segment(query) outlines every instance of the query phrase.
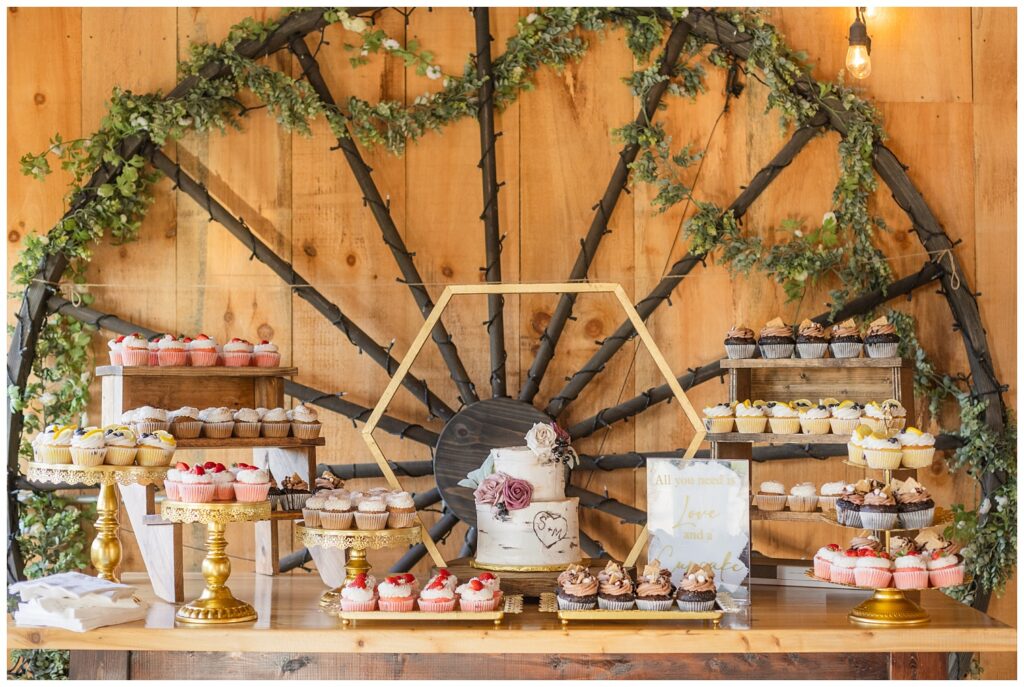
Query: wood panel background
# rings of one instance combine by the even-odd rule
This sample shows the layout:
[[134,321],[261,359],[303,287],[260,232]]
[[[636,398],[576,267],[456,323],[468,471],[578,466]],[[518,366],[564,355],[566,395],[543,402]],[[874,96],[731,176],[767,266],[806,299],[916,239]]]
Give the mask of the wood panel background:
[[[1016,270],[1011,258],[1016,248],[1016,14],[1013,8],[878,9],[868,23],[873,39],[873,75],[860,86],[882,111],[893,148],[954,240],[969,284],[979,291],[997,371],[1016,400]],[[342,158],[321,121],[310,138],[284,133],[260,110],[249,114],[243,132],[187,138],[172,152],[230,208],[375,337],[402,355],[422,321]],[[258,263],[249,261],[248,251],[163,180],[138,244],[99,247],[89,275],[98,307],[158,329],[272,339],[282,346],[284,362],[298,366],[301,382],[372,406],[388,378]],[[18,156],[41,149],[55,130],[70,138],[95,130],[114,84],[137,91],[169,90],[175,82],[175,63],[195,40],[218,41],[241,18],[276,13],[266,8],[9,8],[8,13],[8,265],[26,233],[48,229],[62,212],[63,176],[59,171],[44,185],[19,175]],[[592,40],[590,54],[561,73],[542,71],[535,89],[498,116],[498,170],[506,281],[559,281],[565,278],[620,149],[609,133],[634,117],[638,105],[618,78],[635,67],[620,31],[611,31]],[[484,260],[476,122],[467,120],[421,139],[400,159],[377,149],[363,151],[432,295],[445,284],[479,280]],[[722,335],[740,321],[756,328],[777,314],[792,322],[824,310],[824,288],[793,304],[765,278],[735,279],[714,263],[693,272],[649,324],[676,372],[720,357]],[[677,145],[710,143],[703,169],[688,174],[699,195],[725,206],[785,141],[774,113],[764,114],[766,89],[752,79],[723,116],[723,75],[709,73],[708,92],[695,103],[674,98],[659,116]],[[620,282],[635,299],[643,296],[687,246],[677,235],[690,206],[655,215],[646,187],[620,199],[590,279]],[[745,230],[781,238],[780,220],[792,216],[815,224],[826,210],[838,172],[835,134],[815,139],[754,205],[745,219]],[[337,97],[410,100],[439,86],[385,57],[355,71],[349,68],[339,27],[330,28],[320,65]],[[833,78],[842,66],[851,11],[839,8],[772,9],[771,18],[793,45],[811,54],[817,78]],[[446,71],[458,72],[473,44],[473,19],[465,9],[418,9],[405,21],[397,12],[384,12],[381,23],[398,40],[420,39]],[[545,401],[622,319],[610,297],[581,298],[538,398]],[[650,360],[627,345],[564,417],[569,423],[661,382]],[[662,450],[686,445],[679,408],[664,405],[581,444],[582,451]],[[506,309],[509,386],[514,393],[528,368],[556,298],[509,298]],[[919,317],[924,348],[948,371],[967,370],[962,345],[943,299],[929,289],[898,305]],[[489,394],[485,299],[458,300],[444,317],[481,395]],[[918,269],[928,258],[884,188],[872,202],[893,229],[881,239],[897,277]],[[782,556],[805,555],[839,534],[827,528],[758,523],[755,544],[761,551]],[[324,463],[366,462],[371,458],[349,420],[325,413]],[[644,507],[644,471],[578,475],[586,488]],[[754,479],[826,481],[846,474],[835,462],[799,461],[755,466]],[[586,511],[581,521],[614,555],[623,556],[636,533],[609,516]],[[941,502],[974,502],[973,481],[951,478],[940,465],[925,480]],[[458,402],[436,348],[426,348],[415,370],[451,404]],[[494,52],[499,55],[524,8],[492,9]],[[237,570],[252,566],[252,530],[239,526],[228,533]],[[426,447],[384,436],[383,449],[396,460],[429,458]],[[389,412],[424,423],[423,407],[401,392]],[[991,607],[994,615],[1013,624],[1017,601],[1012,588]],[[692,392],[695,404],[724,399],[726,387],[713,381]],[[1013,676],[1011,660],[986,661],[989,676]],[[186,533],[195,569],[201,557],[202,532]],[[142,566],[131,536],[125,536],[127,568]],[[298,74],[297,65],[284,53],[271,58],[275,67]],[[462,540],[460,526],[443,549],[453,556]],[[372,559],[382,569],[399,554],[383,551]],[[97,336],[93,350],[105,358],[105,341]],[[408,488],[427,489],[431,478],[420,478]],[[281,548],[296,548],[286,527]]]

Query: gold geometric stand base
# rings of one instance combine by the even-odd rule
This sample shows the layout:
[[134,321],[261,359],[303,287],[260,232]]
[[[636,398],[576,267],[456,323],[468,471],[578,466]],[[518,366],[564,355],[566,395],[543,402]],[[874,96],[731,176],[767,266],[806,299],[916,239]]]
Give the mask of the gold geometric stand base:
[[852,610],[848,615],[849,620],[854,623],[881,626],[909,626],[925,624],[930,620],[928,614],[917,604],[907,598],[902,590],[892,589],[876,589],[872,597],[862,603]]
[[257,614],[254,608],[249,604],[232,597],[226,606],[220,599],[198,599],[183,606],[177,611],[176,616],[180,622],[199,624],[217,624],[251,622],[257,620]]

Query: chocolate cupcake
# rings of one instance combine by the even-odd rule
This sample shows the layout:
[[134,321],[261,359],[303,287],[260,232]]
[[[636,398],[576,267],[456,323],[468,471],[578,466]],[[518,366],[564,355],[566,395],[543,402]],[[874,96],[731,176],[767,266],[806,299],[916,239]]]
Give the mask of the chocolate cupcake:
[[597,606],[599,582],[586,568],[579,566],[571,566],[569,570],[562,573],[558,578],[557,601],[560,610],[592,610]]
[[676,592],[676,601],[679,608],[684,611],[709,611],[714,608],[717,592],[713,571],[709,565],[700,565],[693,563],[688,568]]
[[902,527],[909,529],[920,529],[929,527],[934,523],[935,504],[927,490],[912,477],[904,482],[894,479],[892,483],[892,489],[897,505],[898,519]]
[[883,316],[871,323],[865,339],[866,349],[869,357],[875,358],[896,357],[900,338],[894,326],[888,322],[887,318]]
[[800,358],[823,358],[828,347],[827,332],[821,324],[806,319],[800,324],[796,340],[796,346]]
[[631,610],[635,600],[634,589],[632,581],[622,570],[612,573],[603,581],[599,581],[598,598],[598,606],[604,610]]
[[729,330],[724,341],[726,351],[728,359],[746,359],[754,357],[756,349],[756,343],[753,330],[741,325],[737,325]]
[[762,357],[770,359],[792,358],[795,342],[791,326],[785,324],[781,318],[775,318],[766,324],[759,334],[758,345]]
[[833,326],[830,349],[834,358],[855,358],[860,356],[864,343],[854,320],[849,319]]
[[306,481],[301,478],[298,473],[293,473],[291,476],[287,477],[282,481],[281,485],[284,496],[283,501],[283,510],[290,511],[297,511],[303,509],[306,502],[312,494]]
[[880,489],[875,489],[869,493],[865,494],[863,504],[860,508],[861,523],[863,527],[872,530],[888,530],[893,528],[896,523],[898,511],[897,505],[889,487],[884,487]]
[[671,582],[670,572],[660,567],[660,561],[654,560],[645,566],[641,574],[638,578],[635,592],[637,609],[641,610],[656,611],[663,611],[668,610],[672,607],[675,590]]

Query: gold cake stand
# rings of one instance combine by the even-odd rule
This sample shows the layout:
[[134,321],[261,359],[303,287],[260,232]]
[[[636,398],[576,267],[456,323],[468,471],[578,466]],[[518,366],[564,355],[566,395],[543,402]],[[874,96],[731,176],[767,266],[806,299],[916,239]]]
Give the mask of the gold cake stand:
[[166,521],[185,524],[200,523],[207,525],[207,553],[200,567],[207,585],[200,597],[179,608],[175,616],[182,622],[201,624],[223,624],[253,621],[257,619],[257,613],[251,605],[234,597],[226,584],[231,571],[230,561],[225,552],[227,543],[224,536],[225,527],[228,522],[248,522],[271,519],[271,503],[267,500],[258,502],[227,502],[187,503],[175,501],[166,501],[162,503],[161,516]]
[[115,582],[119,581],[116,570],[122,558],[122,548],[118,533],[119,496],[115,485],[149,484],[160,483],[166,476],[168,466],[155,467],[102,465],[93,467],[87,467],[70,464],[55,464],[31,462],[22,460],[19,464],[24,477],[31,482],[90,486],[99,485],[97,505],[96,535],[90,547],[91,561],[97,572],[97,577]]
[[[359,573],[366,573],[372,568],[366,557],[366,551],[412,545],[422,542],[422,528],[418,525],[412,527],[376,530],[336,530],[306,527],[304,523],[294,528],[300,542],[307,547],[318,546],[346,550],[346,581],[353,580]],[[320,599],[320,605],[326,608],[336,608],[340,600],[341,586],[324,593]]]

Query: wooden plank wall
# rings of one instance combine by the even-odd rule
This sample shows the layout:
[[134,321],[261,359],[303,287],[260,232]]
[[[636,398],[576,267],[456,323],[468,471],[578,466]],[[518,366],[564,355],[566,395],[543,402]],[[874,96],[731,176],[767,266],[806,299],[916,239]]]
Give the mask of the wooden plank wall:
[[[869,21],[873,42],[873,75],[862,84],[885,118],[893,147],[958,247],[967,283],[979,290],[996,366],[1016,405],[1015,306],[1016,172],[1015,9],[878,9]],[[321,121],[310,138],[282,133],[262,111],[254,111],[239,134],[190,137],[171,151],[232,210],[370,333],[402,355],[421,319],[346,166]],[[89,277],[99,307],[159,329],[274,339],[301,373],[298,381],[372,405],[387,376],[357,353],[325,320],[297,299],[189,199],[174,194],[164,179],[138,244],[99,247]],[[17,159],[24,151],[41,149],[55,130],[71,138],[94,130],[114,84],[139,91],[171,89],[175,81],[174,59],[184,57],[192,40],[218,40],[244,15],[266,16],[275,10],[238,8],[82,9],[9,8],[8,13],[8,266],[25,234],[49,228],[62,211],[63,175],[42,184],[19,175]],[[609,179],[619,148],[609,132],[634,117],[638,105],[618,79],[635,66],[620,32],[592,38],[593,48],[583,62],[537,76],[537,88],[498,116],[498,160],[506,280],[559,281],[568,274],[595,203]],[[432,295],[445,284],[477,281],[484,263],[476,122],[468,120],[426,137],[400,159],[380,150],[363,151]],[[762,277],[734,280],[721,265],[696,268],[650,325],[676,371],[718,358],[722,334],[736,321],[756,327],[777,314],[792,322],[824,310],[826,285],[794,304]],[[774,114],[764,115],[765,89],[753,80],[723,115],[723,76],[715,69],[708,77],[708,93],[695,103],[674,99],[660,115],[675,144],[709,145],[703,170],[688,172],[699,196],[726,205],[786,140]],[[621,198],[591,273],[591,279],[621,282],[634,299],[643,296],[686,249],[677,232],[692,207],[653,214],[647,188]],[[794,216],[815,224],[828,209],[837,171],[836,136],[816,138],[751,208],[745,229],[779,239],[781,219]],[[440,86],[386,58],[354,71],[348,67],[340,27],[330,28],[321,67],[337,96],[409,101]],[[463,9],[417,9],[408,19],[389,11],[380,19],[391,36],[422,41],[446,71],[458,72],[473,44],[471,15]],[[815,76],[831,79],[843,65],[849,9],[772,9],[771,20],[816,62]],[[611,299],[581,299],[538,398],[545,401],[622,319]],[[661,382],[648,356],[627,346],[564,417],[571,422]],[[509,298],[506,311],[509,389],[517,390],[556,302],[554,297]],[[580,445],[581,450],[644,450],[685,446],[679,409],[666,405]],[[925,323],[918,336],[942,367],[955,372],[967,369],[962,347],[942,298],[930,290],[901,305]],[[489,395],[484,299],[458,300],[444,317],[482,397]],[[898,276],[918,269],[926,258],[907,221],[884,190],[872,202],[893,230],[881,240]],[[760,525],[756,544],[766,554],[807,555],[835,531]],[[370,458],[350,421],[327,416],[322,462],[366,462]],[[644,504],[644,474],[627,472],[584,475],[580,484],[629,503]],[[753,479],[825,480],[846,474],[843,466],[811,461],[756,466]],[[635,533],[608,516],[587,512],[581,520],[613,554],[623,556]],[[415,370],[451,404],[458,405],[454,388],[436,350],[428,346]],[[935,468],[926,480],[941,502],[974,500],[973,483]],[[492,9],[495,54],[500,54],[523,9]],[[252,531],[239,527],[228,535],[237,570],[252,565]],[[425,447],[384,436],[383,447],[395,459],[427,459]],[[402,392],[390,412],[425,423],[421,406]],[[1013,623],[1017,602],[1012,590],[992,605],[995,616]],[[726,388],[714,381],[693,392],[695,404],[724,399]],[[986,661],[990,676],[1012,676],[1012,661]],[[189,532],[192,568],[201,556],[201,533]],[[460,525],[442,550],[454,556],[463,537]],[[298,74],[294,61],[278,54],[273,66]],[[142,563],[126,535],[128,567]],[[373,557],[382,568],[399,554],[387,551]],[[105,357],[105,343],[97,337],[95,355]],[[295,548],[285,527],[282,548]],[[429,477],[409,485],[429,489]]]

